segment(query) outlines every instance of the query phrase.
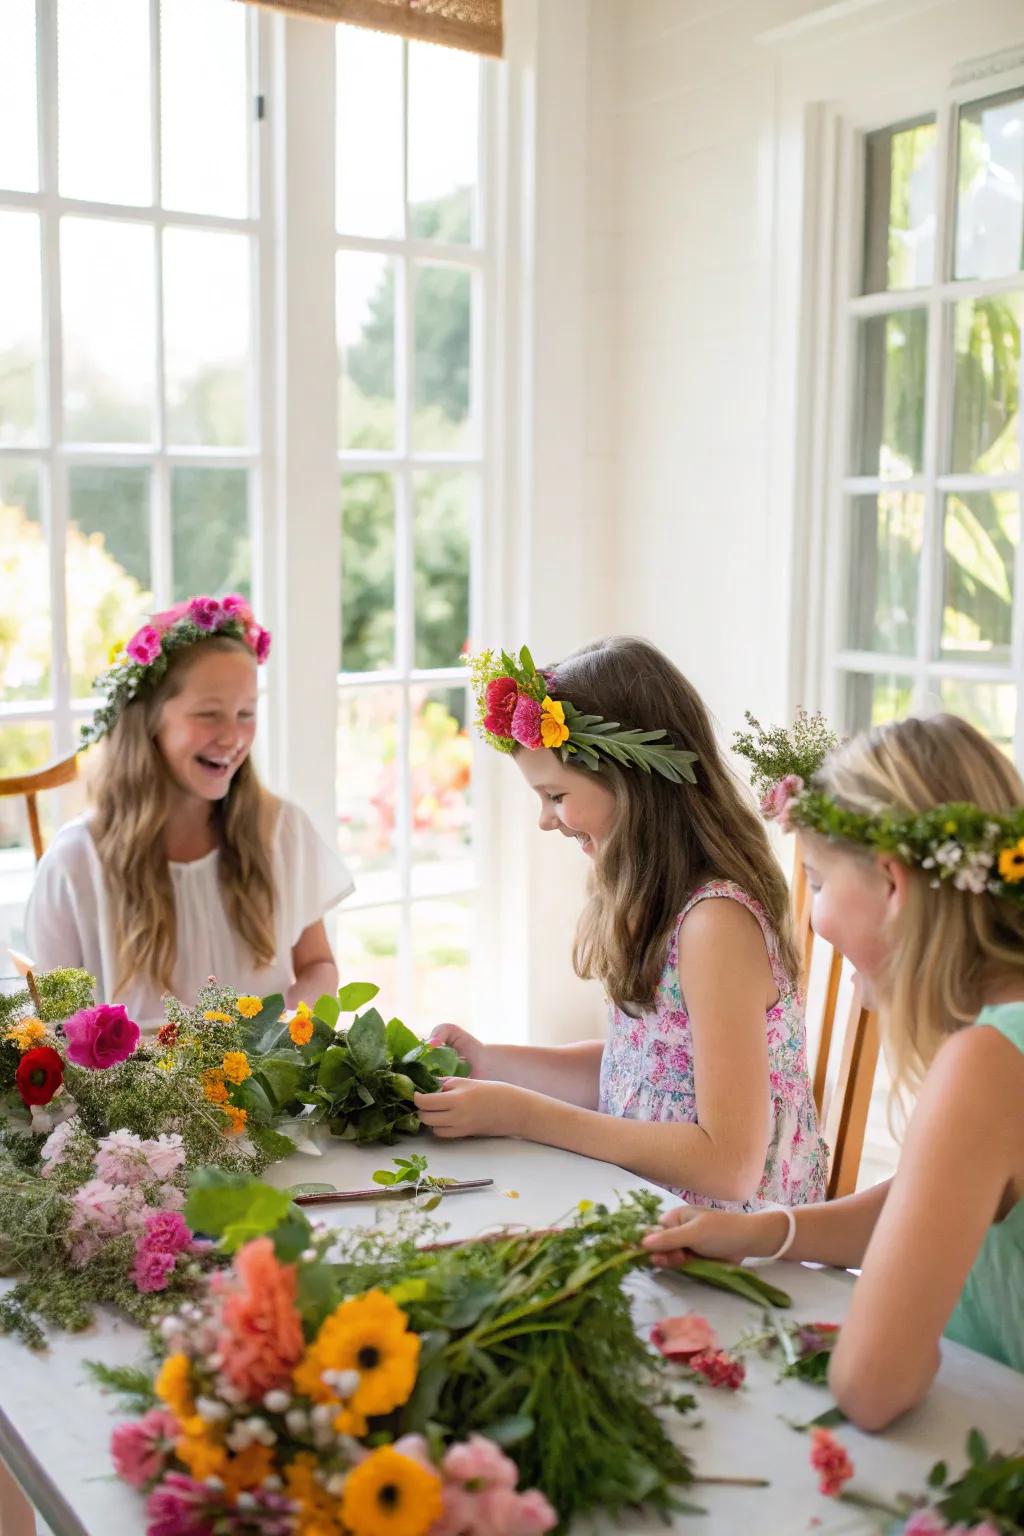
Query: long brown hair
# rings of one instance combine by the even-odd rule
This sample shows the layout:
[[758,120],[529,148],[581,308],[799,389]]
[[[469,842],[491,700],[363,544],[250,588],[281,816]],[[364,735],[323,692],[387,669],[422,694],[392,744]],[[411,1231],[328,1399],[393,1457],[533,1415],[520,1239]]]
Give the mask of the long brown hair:
[[577,927],[573,963],[579,976],[600,979],[613,1003],[624,1008],[651,1008],[674,926],[690,895],[703,882],[715,877],[734,882],[761,904],[777,936],[783,966],[794,983],[799,973],[787,886],[750,796],[721,756],[708,712],[697,691],[667,657],[649,642],[633,637],[610,637],[585,646],[554,667],[556,693],[579,710],[616,721],[625,728],[664,729],[674,745],[697,752],[696,785],[672,783],[656,775],[602,761],[601,776],[616,798],[616,815],[612,831],[595,856],[589,897]]
[[[176,654],[159,685],[126,706],[107,738],[92,781],[94,811],[90,826],[105,878],[117,954],[117,991],[138,978],[170,991],[177,957],[177,935],[173,885],[163,844],[168,812],[168,772],[155,740],[164,703],[181,691],[186,675],[199,656],[214,651],[250,652],[240,641],[224,636],[212,636]],[[219,876],[231,921],[259,964],[268,964],[275,955],[275,889],[269,845],[277,803],[262,787],[248,755],[234,775],[227,796],[213,804],[213,816],[220,849]]]
[[[905,905],[894,921],[882,990],[882,1034],[897,1099],[919,1083],[945,1037],[974,1020],[991,984],[1011,977],[1024,981],[1024,906],[992,894],[960,891],[948,880],[935,889],[925,871],[911,868]],[[1024,784],[1009,759],[968,722],[948,713],[921,719],[907,719],[876,727],[833,751],[814,781],[846,810],[874,816],[889,811],[911,816],[945,803],[967,802],[1000,814],[1024,805]],[[833,845],[861,858],[874,858],[872,852],[838,842]]]

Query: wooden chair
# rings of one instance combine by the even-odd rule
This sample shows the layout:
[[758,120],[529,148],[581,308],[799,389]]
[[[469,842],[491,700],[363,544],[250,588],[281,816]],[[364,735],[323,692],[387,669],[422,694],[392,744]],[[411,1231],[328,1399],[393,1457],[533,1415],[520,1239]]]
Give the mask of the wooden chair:
[[42,858],[44,847],[38,810],[37,797],[40,792],[69,784],[77,778],[77,753],[39,770],[26,774],[0,780],[0,797],[23,796],[26,800],[29,828],[36,863]]
[[[859,980],[855,981],[842,1033],[841,1052],[835,1084],[826,1103],[826,1090],[843,969],[843,955],[831,950],[821,1014],[821,1026],[812,1079],[814,1100],[831,1153],[827,1195],[831,1199],[855,1192],[880,1046],[877,1018],[862,1002]],[[815,936],[811,923],[811,896],[801,864],[794,872],[792,896],[798,943],[802,957],[801,978],[805,993],[810,982]]]

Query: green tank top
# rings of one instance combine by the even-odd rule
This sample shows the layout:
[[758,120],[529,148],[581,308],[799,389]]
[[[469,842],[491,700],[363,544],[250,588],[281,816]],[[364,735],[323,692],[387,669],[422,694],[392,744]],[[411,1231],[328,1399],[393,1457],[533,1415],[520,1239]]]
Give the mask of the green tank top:
[[[946,1337],[1024,1372],[1024,1199],[1019,1200],[1003,1219],[989,1228],[945,1332]],[[1017,1002],[983,1008],[975,1023],[995,1028],[1024,1054],[1024,1003]]]

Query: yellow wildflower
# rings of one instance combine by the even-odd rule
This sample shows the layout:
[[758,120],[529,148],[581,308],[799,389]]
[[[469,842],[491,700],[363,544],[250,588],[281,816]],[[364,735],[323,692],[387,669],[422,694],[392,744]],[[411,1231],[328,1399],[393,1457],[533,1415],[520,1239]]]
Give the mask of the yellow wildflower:
[[194,1479],[200,1482],[209,1477],[223,1477],[226,1469],[227,1455],[223,1446],[211,1438],[205,1427],[201,1433],[190,1433],[179,1437],[175,1443],[175,1455],[188,1469]]
[[949,819],[943,825],[943,831],[946,835],[953,836],[957,831],[957,824],[955,820]]
[[202,1074],[204,1095],[211,1102],[219,1104],[226,1104],[229,1096],[225,1081],[223,1071],[218,1068],[208,1068]]
[[37,1017],[30,1017],[11,1026],[7,1031],[6,1038],[13,1041],[21,1052],[25,1052],[47,1038],[47,1028]]
[[319,1402],[339,1401],[323,1380],[323,1372],[353,1370],[360,1374],[359,1386],[344,1406],[357,1416],[374,1416],[387,1413],[406,1402],[415,1384],[420,1348],[420,1336],[408,1330],[406,1316],[394,1302],[380,1290],[372,1290],[363,1297],[341,1303],[323,1324],[292,1377],[297,1390]]
[[423,1536],[442,1514],[441,1480],[434,1471],[389,1446],[383,1446],[373,1452],[350,1472],[346,1479],[342,1496],[342,1519],[345,1526],[355,1536]]
[[308,1005],[300,1003],[293,1018],[289,1024],[289,1035],[294,1044],[300,1046],[305,1044],[311,1039],[314,1028],[312,1017]]
[[578,1211],[582,1214],[586,1214],[593,1208],[594,1202],[589,1199],[581,1199],[578,1203]]
[[1024,838],[1020,838],[1013,847],[1002,849],[999,855],[998,864],[1000,879],[1009,884],[1016,884],[1024,879]]
[[234,1084],[239,1084],[252,1075],[251,1069],[246,1054],[240,1050],[226,1053],[223,1059],[221,1069],[227,1081]]
[[168,1054],[158,1060],[156,1064],[158,1070],[168,1072],[172,1070],[174,1065],[174,1060],[172,1056]]
[[193,1419],[195,1412],[190,1373],[190,1361],[184,1353],[177,1352],[166,1357],[154,1382],[154,1390],[157,1396],[181,1423]]
[[112,666],[116,663],[121,660],[124,653],[124,642],[118,641],[112,644],[108,652],[108,665]]
[[202,1017],[205,1021],[231,1024],[235,1022],[233,1018],[228,1014],[222,1011],[214,1010],[205,1010]]
[[263,1005],[261,998],[251,995],[242,995],[236,1001],[236,1006],[240,1015],[244,1018],[251,1019],[261,1012]]
[[561,702],[553,700],[546,696],[542,702],[541,711],[540,729],[543,746],[547,748],[558,748],[569,738],[569,729],[565,722],[564,708]]
[[244,1108],[240,1108],[230,1104],[224,1104],[222,1107],[230,1122],[228,1134],[235,1135],[240,1134],[244,1131],[247,1121],[247,1112]]

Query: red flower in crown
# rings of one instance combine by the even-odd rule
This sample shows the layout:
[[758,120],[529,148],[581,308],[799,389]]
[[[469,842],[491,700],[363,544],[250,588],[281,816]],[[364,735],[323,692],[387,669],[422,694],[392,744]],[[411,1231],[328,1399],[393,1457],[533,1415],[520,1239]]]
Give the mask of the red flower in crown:
[[494,735],[505,738],[512,738],[512,719],[518,699],[518,687],[514,679],[506,676],[494,680],[487,685],[485,698],[487,710],[483,723],[484,729]]

